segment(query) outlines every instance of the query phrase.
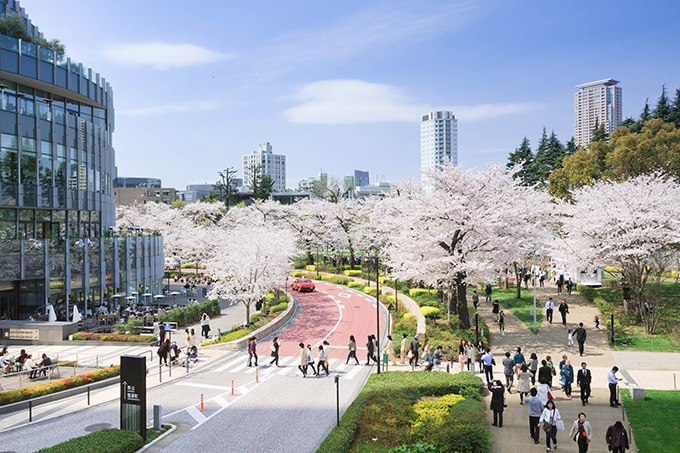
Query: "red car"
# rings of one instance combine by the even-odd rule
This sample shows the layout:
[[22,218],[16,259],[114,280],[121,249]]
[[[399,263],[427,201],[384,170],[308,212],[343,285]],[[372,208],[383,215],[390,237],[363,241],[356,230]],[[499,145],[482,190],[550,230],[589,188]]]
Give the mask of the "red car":
[[292,289],[302,292],[305,291],[310,291],[310,292],[315,290],[315,286],[312,280],[306,279],[296,278],[292,284]]

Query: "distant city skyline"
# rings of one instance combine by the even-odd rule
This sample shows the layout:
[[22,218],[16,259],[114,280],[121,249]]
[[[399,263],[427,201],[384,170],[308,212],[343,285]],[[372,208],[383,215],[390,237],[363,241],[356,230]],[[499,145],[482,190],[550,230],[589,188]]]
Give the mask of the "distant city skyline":
[[468,167],[483,168],[492,163],[504,162],[526,135],[535,147],[544,126],[564,143],[574,135],[574,86],[614,76],[625,89],[622,117],[638,117],[647,97],[653,106],[664,83],[671,94],[680,84],[680,60],[674,57],[680,32],[677,25],[680,3],[667,1],[601,3],[578,0],[570,3],[479,0],[407,2],[403,1],[312,3],[300,1],[244,3],[205,1],[187,13],[186,2],[177,0],[130,2],[23,0],[32,20],[48,39],[61,39],[70,58],[105,75],[114,88],[116,123],[113,138],[119,177],[132,176],[160,178],[164,186],[180,188],[202,182],[215,183],[218,171],[231,166],[241,173],[241,158],[265,139],[287,158],[287,187],[295,187],[297,181],[318,173],[319,167],[341,179],[359,168],[394,182],[409,178],[420,180],[420,118],[429,111],[452,111],[459,121],[458,160]]

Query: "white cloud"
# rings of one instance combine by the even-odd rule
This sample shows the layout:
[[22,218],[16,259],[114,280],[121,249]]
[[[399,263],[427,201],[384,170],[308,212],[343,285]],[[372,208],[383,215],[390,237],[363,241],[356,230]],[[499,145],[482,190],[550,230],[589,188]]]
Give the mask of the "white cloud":
[[161,105],[157,106],[125,109],[117,109],[116,114],[120,116],[137,117],[143,116],[158,115],[189,112],[197,112],[218,109],[218,104],[211,102],[195,102],[193,103]]
[[373,83],[360,80],[338,79],[314,82],[302,87],[292,98],[302,102],[298,105],[284,110],[284,116],[289,122],[305,124],[327,124],[325,125],[388,122],[417,122],[421,116],[433,110],[451,110],[460,121],[476,121],[506,115],[523,113],[542,108],[542,104],[530,102],[524,103],[465,105],[458,106],[440,107],[413,101],[398,88],[389,85]]
[[233,57],[231,55],[209,50],[193,44],[174,44],[157,41],[144,43],[132,44],[117,44],[109,47],[103,51],[104,55],[123,66],[149,66],[158,70],[165,70],[220,61]]

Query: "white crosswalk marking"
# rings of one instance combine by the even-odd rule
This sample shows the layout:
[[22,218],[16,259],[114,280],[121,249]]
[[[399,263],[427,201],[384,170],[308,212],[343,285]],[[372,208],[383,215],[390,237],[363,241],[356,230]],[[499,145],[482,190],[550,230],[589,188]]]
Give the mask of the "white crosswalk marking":
[[357,376],[357,375],[363,368],[364,367],[360,365],[356,365],[350,372],[348,372],[344,379],[352,379]]
[[227,407],[230,403],[223,399],[222,397],[218,396],[212,399],[222,407]]
[[212,370],[215,372],[221,372],[226,370],[237,364],[243,360],[244,360],[242,356],[228,363]]
[[201,423],[205,421],[206,421],[207,417],[194,406],[190,406],[186,408],[186,411],[195,419],[197,423]]
[[343,362],[336,368],[336,371],[343,371],[349,366]]
[[225,386],[221,386],[206,384],[190,382],[177,382],[176,385],[182,386],[195,387],[199,388],[208,389],[222,390],[224,391],[229,390],[232,388]]

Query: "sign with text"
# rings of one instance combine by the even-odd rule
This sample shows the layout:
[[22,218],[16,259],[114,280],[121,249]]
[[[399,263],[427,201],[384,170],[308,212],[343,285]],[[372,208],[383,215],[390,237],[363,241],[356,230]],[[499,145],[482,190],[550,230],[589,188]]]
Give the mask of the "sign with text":
[[146,357],[123,355],[120,361],[120,429],[133,431],[138,433],[146,440]]

